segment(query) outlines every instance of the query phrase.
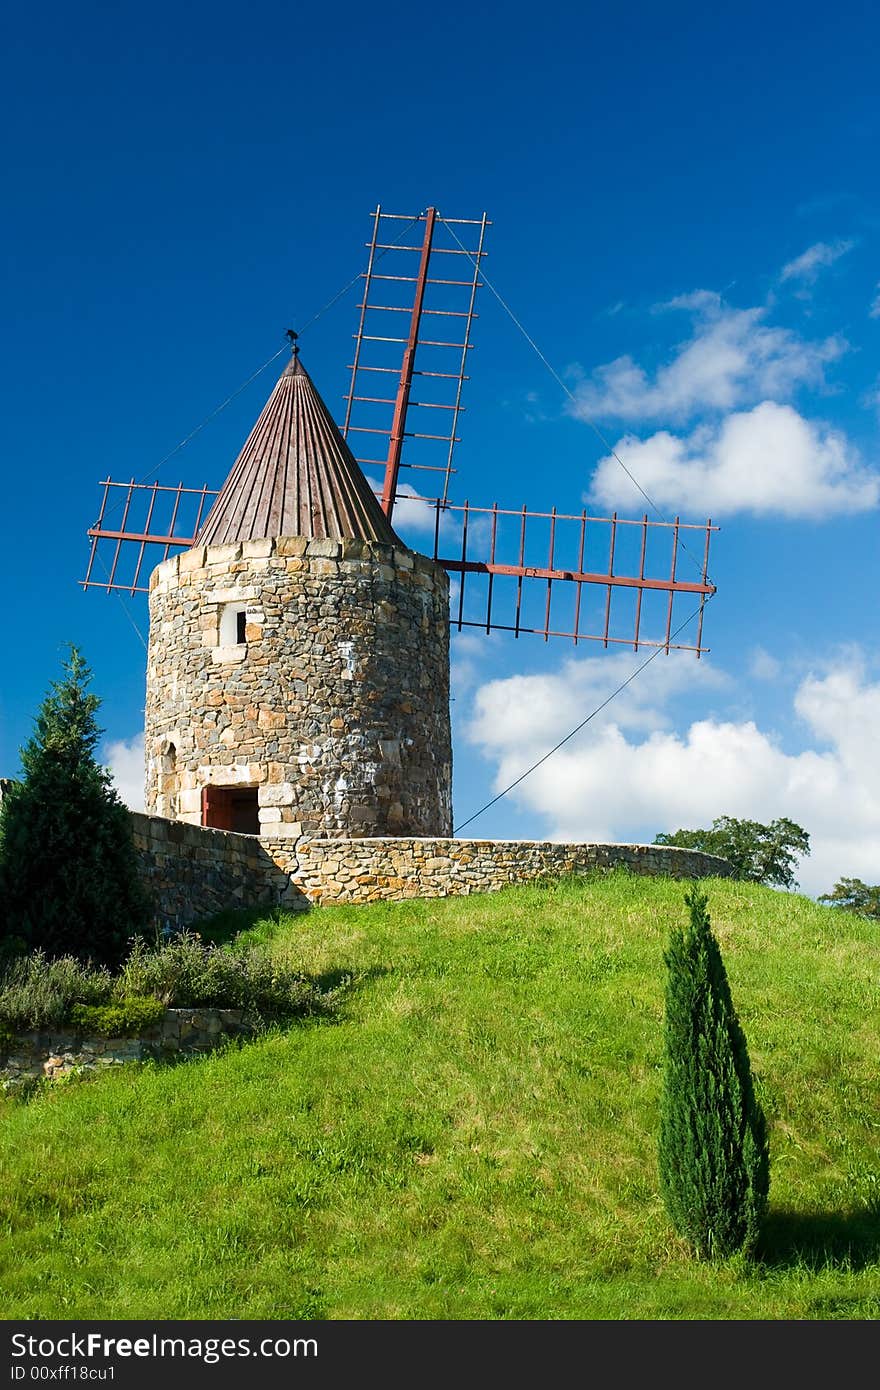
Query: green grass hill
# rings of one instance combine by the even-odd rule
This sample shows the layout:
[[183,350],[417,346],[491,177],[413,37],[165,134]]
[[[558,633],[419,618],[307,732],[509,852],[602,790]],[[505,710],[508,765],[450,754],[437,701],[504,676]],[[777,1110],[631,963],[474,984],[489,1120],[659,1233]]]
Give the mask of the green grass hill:
[[278,957],[328,979],[352,975],[339,1012],[191,1062],[121,1068],[92,1080],[48,1087],[29,1103],[7,1100],[0,1108],[0,1301],[5,1318],[648,1319],[823,1319],[880,1317],[880,934],[876,925],[797,896],[731,881],[708,881],[709,904],[772,1136],[770,1212],[757,1263],[695,1264],[671,1232],[659,1197],[656,1155],[665,973],[662,957],[670,926],[685,919],[682,883],[612,874],[474,897],[322,910],[253,926]]

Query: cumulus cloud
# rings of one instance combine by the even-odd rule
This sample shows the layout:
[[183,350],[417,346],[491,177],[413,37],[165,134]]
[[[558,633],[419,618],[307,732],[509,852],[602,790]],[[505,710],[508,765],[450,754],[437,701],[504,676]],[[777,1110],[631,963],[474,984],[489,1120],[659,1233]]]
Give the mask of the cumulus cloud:
[[786,264],[780,274],[780,280],[785,281],[794,280],[809,284],[814,283],[822,269],[829,267],[852,249],[855,244],[852,240],[839,239],[831,243],[818,242],[808,248],[802,254]]
[[[805,419],[793,407],[766,400],[751,410],[733,413],[717,425],[702,425],[685,438],[663,430],[644,440],[628,436],[617,442],[616,451],[658,507],[724,516],[739,512],[795,518],[820,518],[872,509],[880,499],[880,475],[866,467],[844,433]],[[641,497],[614,457],[601,459],[591,482],[590,499],[606,507],[636,505]]]
[[108,741],[104,744],[101,754],[103,762],[110,770],[115,787],[123,801],[131,811],[144,811],[145,756],[144,749],[144,734],[140,733],[129,740]]
[[685,420],[702,411],[725,411],[767,397],[786,398],[799,386],[822,387],[826,365],[840,357],[848,345],[838,336],[819,341],[807,341],[791,330],[764,323],[768,311],[764,306],[741,310],[727,307],[715,292],[699,290],[657,307],[661,310],[683,310],[695,316],[693,335],[678,347],[673,358],[651,374],[628,354],[601,366],[575,387],[570,412],[579,417],[634,421],[656,419]]
[[[786,815],[810,832],[813,852],[798,869],[805,891],[826,892],[841,875],[880,882],[880,740],[873,736],[880,723],[880,681],[870,680],[863,663],[850,653],[828,669],[802,679],[792,705],[814,745],[798,753],[786,752],[773,732],[760,729],[755,722],[702,717],[680,732],[669,727],[667,703],[695,669],[691,661],[660,658],[643,675],[668,667],[680,669],[653,676],[649,689],[629,687],[627,702],[613,705],[520,785],[512,796],[542,821],[538,833],[559,841],[650,841],[658,831],[708,826],[715,817],[725,814],[765,822]],[[469,737],[495,766],[494,791],[507,787],[581,719],[600,688],[606,696],[618,681],[606,657],[567,662],[556,676],[518,677],[486,683],[476,693]]]
[[[499,738],[502,744],[520,741],[531,746],[551,746],[560,734],[576,724],[632,672],[634,659],[625,653],[610,653],[601,657],[567,658],[556,673],[512,677],[491,681],[481,686],[469,732],[478,742],[491,748]],[[673,659],[656,660],[614,700],[614,718],[619,727],[642,732],[671,726],[666,707],[672,697],[697,689],[708,691],[726,688],[729,678],[710,662]],[[497,715],[499,721],[497,729],[492,725]]]
[[878,284],[877,291],[869,309],[869,316],[873,318],[880,318],[880,284]]

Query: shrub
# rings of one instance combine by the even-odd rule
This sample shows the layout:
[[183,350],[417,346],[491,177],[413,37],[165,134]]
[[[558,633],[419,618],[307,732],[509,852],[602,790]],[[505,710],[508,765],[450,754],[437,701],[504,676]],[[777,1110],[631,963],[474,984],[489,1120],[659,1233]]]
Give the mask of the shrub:
[[735,1012],[720,949],[711,929],[705,894],[695,887],[684,896],[691,913],[689,927],[672,931],[666,962],[665,1056],[659,1146],[660,1187],[672,1224],[700,1259],[752,1251],[766,1207],[769,1187],[769,1153],[765,1119],[754,1093],[746,1041]]
[[315,1012],[325,1006],[325,1000],[313,982],[303,975],[275,964],[263,947],[256,945],[223,948],[204,942],[195,932],[186,932],[164,945],[149,950],[143,941],[135,941],[113,990],[115,1000],[148,995],[162,1001],[166,1005],[241,1008],[257,1019],[283,1018]]
[[138,880],[129,814],[113,787],[109,772],[95,761],[95,751],[101,731],[94,716],[101,701],[88,691],[91,673],[76,648],[72,648],[63,681],[54,683],[37,716],[35,733],[20,754],[25,778],[12,786],[0,804],[0,936],[54,956],[75,955],[115,966],[123,956],[128,939],[143,929],[148,919],[147,904]]
[[67,1021],[72,1007],[75,1003],[100,1004],[109,999],[113,980],[107,970],[86,965],[71,956],[52,960],[39,950],[30,955],[12,959],[0,968],[0,1018],[13,1033],[61,1025]]
[[262,946],[252,945],[224,949],[205,943],[191,931],[151,950],[142,939],[137,939],[119,975],[115,979],[106,968],[84,964],[73,957],[50,959],[42,950],[0,964],[0,1027],[6,1036],[30,1030],[71,1024],[87,1033],[116,1036],[130,1035],[155,1024],[166,1006],[240,1008],[255,1022],[303,1016],[328,1009],[331,1001],[309,978],[288,968],[276,966]]
[[161,1020],[165,1012],[165,1005],[156,998],[131,996],[117,1002],[95,1005],[75,1004],[70,1013],[70,1022],[84,1034],[98,1036],[115,1037],[134,1036],[151,1028]]

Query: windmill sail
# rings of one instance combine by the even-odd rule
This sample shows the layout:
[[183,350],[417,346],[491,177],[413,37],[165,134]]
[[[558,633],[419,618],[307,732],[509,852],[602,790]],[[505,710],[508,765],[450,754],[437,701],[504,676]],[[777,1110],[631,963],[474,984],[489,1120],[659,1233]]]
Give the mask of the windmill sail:
[[[277,383],[221,491],[104,479],[100,516],[88,532],[92,544],[84,586],[132,594],[147,592],[149,568],[175,550],[231,541],[242,532],[237,510],[246,505],[262,534],[359,535],[383,544],[399,544],[391,523],[398,529],[415,515],[432,537],[431,556],[449,572],[455,585],[450,620],[454,627],[618,645],[702,651],[703,608],[716,589],[707,579],[712,525],[570,512],[452,503],[449,493],[471,342],[488,219],[443,219],[434,207],[410,218],[376,208],[373,220],[344,416],[339,428],[295,354]],[[426,499],[400,487],[405,468],[434,474],[439,491]],[[694,641],[676,640],[690,617],[697,618]],[[679,577],[680,553],[692,563],[694,578]],[[381,484],[369,482],[362,469],[383,469]]]

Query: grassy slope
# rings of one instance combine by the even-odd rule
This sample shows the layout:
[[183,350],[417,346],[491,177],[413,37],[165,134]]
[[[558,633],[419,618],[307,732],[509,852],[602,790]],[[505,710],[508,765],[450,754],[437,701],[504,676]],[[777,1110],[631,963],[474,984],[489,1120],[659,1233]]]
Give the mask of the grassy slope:
[[880,932],[848,914],[822,909],[803,898],[721,881],[710,882],[710,905],[771,1126],[771,1216],[759,1267],[694,1265],[669,1232],[657,1193],[655,1146],[662,1040],[663,948],[671,922],[684,920],[681,883],[614,876],[474,898],[324,910],[261,929],[278,953],[314,971],[353,970],[359,978],[336,1023],[309,1023],[245,1047],[174,1067],[131,1068],[3,1109],[0,1127],[0,1303],[6,1317],[502,1318],[860,1318],[880,1316],[880,1097],[878,1092]]

